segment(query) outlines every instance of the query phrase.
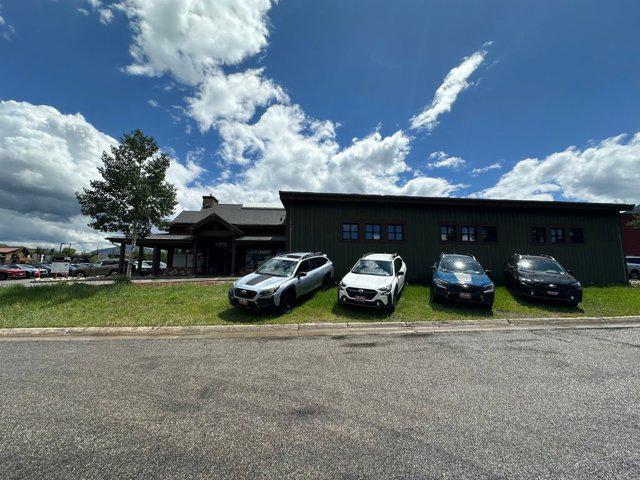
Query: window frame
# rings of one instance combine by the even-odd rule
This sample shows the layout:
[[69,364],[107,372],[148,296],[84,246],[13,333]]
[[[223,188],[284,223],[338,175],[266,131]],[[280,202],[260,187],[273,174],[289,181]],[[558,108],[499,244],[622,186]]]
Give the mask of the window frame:
[[[456,223],[443,221],[439,223],[438,230],[438,236],[440,243],[444,244],[448,244],[455,243],[459,242],[458,235],[458,226]],[[454,231],[454,237],[451,241],[450,239],[443,240],[442,235],[443,234],[442,229],[444,227],[453,227]],[[447,232],[447,238],[448,236],[448,230]]]
[[[384,224],[385,226],[384,233],[385,231],[385,241],[392,243],[400,243],[406,241],[406,224],[403,222],[389,222]],[[389,227],[394,226],[394,237],[398,234],[396,227],[401,227],[401,232],[402,236],[401,240],[396,238],[392,239],[389,238]]]
[[[345,221],[340,223],[341,227],[339,233],[339,237],[342,241],[349,242],[360,241],[360,224],[357,222],[353,222]],[[344,237],[345,231],[345,225],[349,225],[351,229],[347,230],[350,234],[350,237],[353,233],[352,226],[357,226],[356,234],[356,238],[346,238]]]
[[[363,240],[371,242],[380,242],[384,240],[383,233],[383,223],[366,222],[364,225],[364,236]],[[379,239],[373,238],[375,231],[373,228],[376,226],[380,228],[378,232],[379,236]],[[372,227],[372,229],[369,233],[367,230],[367,227]],[[371,234],[372,238],[367,238],[367,233]]]
[[[478,225],[461,224],[459,227],[460,233],[460,242],[465,244],[474,243],[478,243]],[[470,240],[470,229],[474,230],[473,237],[474,235],[474,240]],[[464,240],[464,236],[463,229],[467,229],[467,240]]]
[[[566,244],[577,245],[583,245],[587,242],[585,240],[584,227],[580,226],[571,226],[573,227],[568,227],[566,228],[567,232],[566,233]],[[581,230],[582,240],[581,242],[577,242],[571,241],[571,234],[570,234],[572,230]]]
[[[547,232],[547,227],[538,225],[531,225],[529,228],[529,240],[532,245],[545,245],[549,244]],[[543,240],[542,242],[538,242],[534,241],[533,234],[533,230],[536,229],[541,229],[543,233]]]
[[[548,240],[549,245],[563,245],[567,244],[567,240],[566,229],[565,227],[554,226],[548,228],[549,233]],[[561,231],[561,236],[562,242],[557,241],[553,241],[553,234]],[[556,239],[558,238],[556,234]]]
[[[479,228],[479,241],[478,243],[490,245],[497,245],[499,242],[498,226],[489,224],[490,225],[484,224],[486,225],[480,225]],[[483,239],[482,232],[483,227],[484,228],[491,228],[495,229],[495,233],[496,233],[495,237],[495,241],[490,241],[492,240],[487,241]]]

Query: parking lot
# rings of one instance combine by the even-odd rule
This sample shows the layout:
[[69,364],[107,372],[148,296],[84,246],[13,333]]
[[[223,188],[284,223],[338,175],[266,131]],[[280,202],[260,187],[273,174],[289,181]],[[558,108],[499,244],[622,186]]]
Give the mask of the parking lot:
[[0,341],[0,399],[0,479],[47,478],[369,478],[638,478],[640,474],[639,439],[640,383],[640,329],[579,330],[397,336],[231,339],[144,339]]

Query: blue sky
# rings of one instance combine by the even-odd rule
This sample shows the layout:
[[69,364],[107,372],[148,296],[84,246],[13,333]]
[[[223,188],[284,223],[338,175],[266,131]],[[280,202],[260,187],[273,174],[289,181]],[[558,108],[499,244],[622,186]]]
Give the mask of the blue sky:
[[[640,202],[640,94],[640,3],[631,1],[503,2],[280,0],[177,1],[33,0],[22,2],[0,0],[0,101],[0,165],[5,171],[0,222],[30,217],[21,231],[0,233],[0,241],[52,242],[63,235],[96,240],[102,235],[87,230],[73,200],[73,191],[88,181],[100,151],[128,130],[140,127],[176,159],[170,177],[180,189],[180,208],[196,208],[199,195],[211,191],[225,201],[277,201],[278,189],[510,198]],[[426,129],[411,120],[430,109],[440,88],[446,107]],[[446,88],[448,74],[475,57],[478,61],[459,78]],[[28,156],[11,138],[30,139]],[[50,127],[59,120],[62,130]]]

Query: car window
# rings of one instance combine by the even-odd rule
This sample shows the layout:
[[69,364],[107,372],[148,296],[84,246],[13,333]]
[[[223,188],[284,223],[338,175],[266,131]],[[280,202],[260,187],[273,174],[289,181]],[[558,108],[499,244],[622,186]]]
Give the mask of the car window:
[[534,258],[527,258],[521,259],[518,263],[518,268],[519,270],[543,273],[558,274],[564,274],[568,272],[557,262],[553,259],[541,257],[536,257]]
[[378,260],[362,259],[352,268],[352,273],[368,275],[383,276],[392,276],[392,264],[390,261]]
[[640,257],[627,257],[626,260],[629,263],[640,264]]
[[396,273],[400,271],[402,267],[402,259],[399,257],[394,260],[395,271]]
[[316,257],[310,260],[312,260],[312,267],[313,269],[318,268],[326,264],[327,260],[325,257]]
[[478,261],[470,257],[456,256],[446,256],[448,257],[443,257],[440,263],[439,269],[444,272],[456,273],[479,274],[485,273]]
[[300,264],[297,270],[297,273],[308,272],[313,268],[311,265],[311,261],[312,260],[308,259],[307,260],[303,260]]
[[259,274],[285,277],[293,275],[294,270],[298,263],[297,261],[280,258],[272,258],[267,261],[259,268],[255,272]]

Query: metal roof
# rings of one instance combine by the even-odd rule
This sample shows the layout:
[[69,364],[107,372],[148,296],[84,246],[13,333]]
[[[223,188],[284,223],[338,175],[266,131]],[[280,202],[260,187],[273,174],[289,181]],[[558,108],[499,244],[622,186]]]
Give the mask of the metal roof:
[[249,208],[245,207],[241,204],[218,204],[206,209],[195,211],[184,210],[171,222],[175,224],[195,224],[214,214],[233,225],[240,226],[280,226],[284,224],[285,218],[285,212],[284,208]]
[[327,193],[280,191],[280,199],[285,206],[289,203],[298,201],[303,202],[333,202],[368,203],[409,204],[431,206],[491,207],[505,208],[538,209],[543,208],[577,210],[623,211],[633,209],[635,205],[618,203],[596,203],[582,202],[548,201],[467,198],[406,196],[359,194]]
[[[143,240],[139,240],[138,244],[153,241],[182,242],[192,242],[195,236],[191,235],[165,234],[151,234]],[[127,241],[127,238],[122,236],[116,237],[108,237],[107,240],[116,243],[121,243]]]
[[285,242],[285,236],[281,235],[273,235],[271,236],[243,236],[235,239],[236,242]]

